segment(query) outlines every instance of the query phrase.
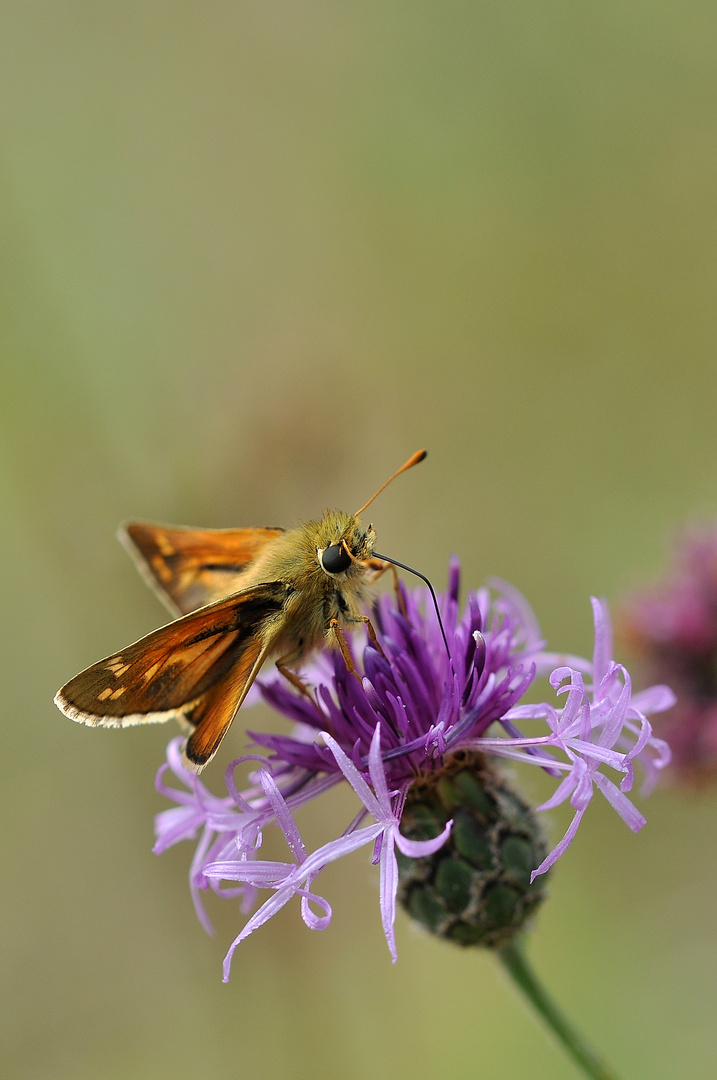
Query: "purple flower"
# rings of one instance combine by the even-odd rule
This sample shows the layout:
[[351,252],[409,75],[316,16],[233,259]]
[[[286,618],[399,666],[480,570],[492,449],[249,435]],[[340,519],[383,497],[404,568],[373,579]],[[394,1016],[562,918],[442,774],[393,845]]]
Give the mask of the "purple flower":
[[688,782],[701,782],[717,776],[717,525],[687,528],[678,538],[671,565],[663,581],[628,598],[619,611],[618,627],[627,644],[638,656],[644,680],[664,679],[676,690],[677,702],[661,720],[659,732],[668,739],[672,752],[672,771],[675,777]]
[[[638,830],[645,821],[627,797],[638,760],[652,777],[670,758],[666,745],[653,737],[647,714],[669,707],[675,698],[665,686],[632,696],[629,673],[611,659],[611,632],[606,606],[594,600],[595,648],[592,663],[578,657],[556,656],[545,651],[534,615],[522,596],[502,582],[493,598],[486,589],[469,594],[462,614],[458,604],[459,573],[457,561],[451,563],[448,591],[438,601],[451,658],[425,590],[382,596],[372,613],[377,645],[363,632],[352,635],[350,646],[357,674],[348,671],[340,652],[323,653],[301,673],[313,695],[302,695],[277,674],[260,681],[264,698],[296,724],[291,734],[253,734],[253,741],[267,756],[239,759],[227,769],[227,796],[212,796],[199,778],[182,769],[178,740],[172,741],[157,787],[178,805],[157,816],[157,852],[185,838],[200,838],[189,877],[200,920],[211,930],[199,893],[210,888],[224,896],[241,896],[245,911],[254,906],[258,889],[270,890],[272,895],[251,916],[233,943],[225,961],[225,981],[235,947],[296,895],[300,897],[302,918],[311,929],[324,929],[331,920],[331,905],[314,890],[314,881],[328,864],[371,842],[380,871],[380,912],[391,957],[396,958],[394,926],[398,876],[396,848],[404,859],[421,859],[437,852],[451,835],[452,820],[415,840],[399,831],[406,797],[417,778],[439,774],[456,753],[477,751],[539,765],[561,781],[552,797],[540,809],[548,809],[569,798],[576,812],[567,834],[532,874],[543,874],[569,846],[596,786],[631,828]],[[359,798],[358,812],[335,839],[308,853],[293,817],[303,804],[346,781]],[[536,673],[553,669],[549,680],[563,704],[519,705]],[[279,825],[292,855],[288,862],[268,862],[259,857],[265,827]],[[240,792],[234,779],[236,766],[248,760],[257,763],[248,786]],[[525,736],[515,722],[541,722],[543,734]],[[167,767],[182,782],[182,790],[164,786]],[[488,729],[498,723],[503,735],[489,738]],[[623,774],[618,786],[603,769]]]
[[437,622],[423,589],[408,593],[402,589],[400,607],[392,595],[383,596],[376,604],[372,618],[382,651],[377,650],[364,634],[353,635],[354,653],[361,644],[363,675],[360,681],[348,671],[339,651],[323,654],[318,663],[305,669],[304,682],[317,684],[315,705],[277,675],[262,682],[263,698],[280,712],[302,725],[297,735],[251,734],[255,743],[270,751],[277,761],[314,772],[340,772],[338,762],[316,735],[326,729],[349,755],[360,770],[366,771],[369,749],[377,723],[383,723],[382,747],[389,785],[401,784],[470,737],[479,736],[520,699],[533,679],[541,643],[534,635],[534,626],[525,622],[513,595],[492,601],[487,590],[469,594],[466,611],[460,620],[458,606],[459,570],[456,562],[451,567],[449,587],[441,602],[441,614],[451,654],[450,661]]
[[[450,831],[450,823],[434,840],[418,842],[405,839],[399,832],[401,798],[394,808],[394,798],[400,794],[387,789],[380,747],[380,723],[372,739],[368,769],[373,790],[336,742],[325,732],[323,737],[344,776],[359,797],[365,808],[376,820],[375,824],[347,832],[308,855],[287,803],[269,772],[263,769],[259,777],[267,801],[294,857],[291,863],[267,862],[250,858],[247,850],[238,858],[208,862],[202,869],[207,880],[232,880],[275,891],[274,895],[251,917],[231,946],[224,963],[224,981],[228,980],[232,955],[237,945],[284,906],[294,894],[302,897],[302,918],[311,929],[324,929],[331,920],[331,907],[325,899],[310,891],[313,880],[327,865],[371,842],[375,845],[374,862],[380,862],[382,922],[394,963],[397,958],[393,928],[398,874],[394,846],[411,859],[433,854],[444,842]],[[309,907],[310,900],[323,910],[323,916],[316,916]]]
[[[562,710],[549,703],[515,707],[504,718],[508,721],[537,719],[547,721],[551,734],[534,738],[478,739],[471,744],[476,748],[519,759],[522,751],[548,747],[562,749],[567,761],[548,760],[551,767],[566,771],[566,775],[550,799],[536,809],[550,809],[569,799],[576,812],[564,837],[533,872],[533,878],[549,869],[571,843],[596,787],[635,833],[647,822],[626,795],[634,783],[634,761],[639,759],[645,770],[648,787],[654,786],[654,777],[670,760],[669,746],[653,736],[646,714],[669,709],[676,699],[668,686],[655,686],[633,697],[630,677],[626,669],[612,659],[612,633],[607,604],[593,598],[595,641],[590,683],[586,685],[582,671],[570,666],[558,666],[550,674],[550,683],[559,695],[566,695]],[[601,770],[604,765],[624,774],[619,787]],[[540,764],[540,755],[523,759]]]

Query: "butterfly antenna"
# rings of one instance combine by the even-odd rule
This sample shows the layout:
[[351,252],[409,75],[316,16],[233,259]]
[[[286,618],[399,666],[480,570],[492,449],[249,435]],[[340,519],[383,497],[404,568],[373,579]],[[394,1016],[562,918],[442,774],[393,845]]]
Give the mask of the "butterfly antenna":
[[430,581],[426,576],[407,565],[403,564],[392,558],[374,552],[372,557],[390,563],[413,574],[422,580],[427,586],[430,592],[448,657],[452,670],[453,665],[450,651],[441,616],[435,591]]
[[354,516],[356,517],[362,513],[388,485],[400,474],[422,461],[427,455],[427,451],[423,449],[413,454],[410,459],[389,478],[360,509],[355,512]]

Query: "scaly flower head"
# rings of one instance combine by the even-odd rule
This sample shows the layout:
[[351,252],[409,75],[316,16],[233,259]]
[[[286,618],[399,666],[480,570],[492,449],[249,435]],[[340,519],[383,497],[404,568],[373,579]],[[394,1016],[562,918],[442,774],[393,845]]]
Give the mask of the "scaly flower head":
[[[377,640],[360,631],[349,640],[355,671],[349,671],[340,651],[324,653],[302,671],[305,694],[273,673],[260,682],[264,698],[296,725],[289,734],[253,734],[259,754],[233,762],[226,773],[227,795],[212,796],[199,778],[183,770],[176,739],[158,776],[158,788],[178,804],[157,817],[157,852],[190,836],[199,840],[190,873],[190,884],[200,919],[210,928],[200,894],[207,889],[242,900],[244,911],[255,907],[258,889],[271,894],[247,921],[225,959],[225,981],[235,947],[296,895],[305,923],[322,930],[331,920],[331,907],[313,886],[325,866],[369,843],[380,870],[380,913],[391,956],[396,959],[394,924],[397,898],[430,929],[463,944],[500,944],[513,936],[543,896],[538,879],[568,847],[596,788],[634,831],[645,822],[628,797],[638,760],[652,779],[669,757],[666,745],[653,737],[647,715],[672,705],[672,692],[661,686],[633,697],[628,672],[612,660],[610,624],[606,606],[594,600],[596,639],[593,661],[546,653],[534,615],[519,593],[502,583],[493,597],[486,589],[470,594],[462,613],[459,607],[459,569],[454,560],[439,606],[449,649],[424,589],[381,597],[371,614]],[[569,799],[576,813],[566,835],[549,855],[533,815],[487,759],[501,756],[540,766],[561,782],[542,810]],[[309,852],[294,818],[303,804],[346,782],[358,798],[357,813],[335,839]],[[550,671],[558,702],[526,706],[520,702],[537,673]],[[290,851],[288,862],[271,862],[260,859],[263,831],[278,824]],[[253,762],[248,785],[240,791],[234,778],[238,764]],[[539,735],[523,735],[522,725],[538,721],[543,730]],[[180,781],[180,788],[165,785],[168,769]],[[605,769],[623,777],[617,785]]]

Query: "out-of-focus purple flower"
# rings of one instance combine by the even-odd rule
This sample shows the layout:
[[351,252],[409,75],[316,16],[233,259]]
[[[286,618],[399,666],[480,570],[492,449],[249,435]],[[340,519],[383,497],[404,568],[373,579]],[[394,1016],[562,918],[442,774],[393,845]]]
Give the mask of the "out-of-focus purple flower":
[[[380,865],[380,911],[387,943],[395,961],[394,923],[398,876],[395,849],[411,860],[437,853],[451,832],[451,821],[418,839],[409,839],[399,831],[405,800],[417,777],[434,776],[464,751],[518,759],[542,767],[562,781],[542,810],[569,799],[576,813],[565,837],[532,873],[543,874],[569,846],[596,786],[631,828],[638,830],[645,820],[626,796],[632,785],[635,760],[645,765],[650,776],[663,767],[669,756],[666,745],[653,737],[647,714],[669,707],[675,699],[665,686],[632,696],[628,672],[612,660],[611,630],[606,606],[594,600],[595,648],[592,661],[545,652],[534,615],[523,597],[504,583],[493,597],[486,589],[470,594],[462,615],[458,605],[459,570],[452,561],[447,592],[438,600],[451,657],[425,590],[382,596],[372,614],[378,644],[359,631],[349,641],[358,676],[348,671],[340,652],[323,653],[301,675],[313,692],[313,700],[273,673],[260,682],[264,698],[296,724],[291,734],[252,735],[266,757],[243,758],[229,766],[226,797],[211,796],[200,779],[182,769],[178,739],[169,745],[168,762],[158,776],[158,788],[178,805],[157,816],[157,852],[182,839],[200,837],[189,878],[200,920],[210,928],[199,892],[210,888],[224,896],[241,896],[245,910],[254,906],[257,889],[270,889],[273,895],[249,918],[225,960],[225,980],[235,946],[298,894],[305,923],[321,930],[331,921],[331,907],[312,887],[323,867],[366,844],[373,843],[373,861]],[[293,818],[299,807],[340,783],[348,783],[360,800],[358,812],[335,839],[308,854]],[[536,672],[552,669],[551,684],[565,704],[519,705]],[[278,823],[293,857],[288,863],[260,860],[263,829]],[[236,765],[249,759],[256,765],[248,786],[239,792],[234,779]],[[548,728],[538,735],[525,736],[516,724],[537,721]],[[163,778],[168,767],[181,782],[182,789],[167,787]],[[603,771],[606,767],[623,775],[619,786]],[[488,737],[488,729],[498,723],[502,736]]]
[[671,564],[663,581],[629,596],[618,611],[618,628],[627,648],[635,653],[642,681],[664,680],[675,689],[677,703],[660,719],[659,732],[668,741],[672,751],[671,773],[673,777],[690,783],[706,781],[717,777],[717,525],[690,526],[680,534],[675,545]]

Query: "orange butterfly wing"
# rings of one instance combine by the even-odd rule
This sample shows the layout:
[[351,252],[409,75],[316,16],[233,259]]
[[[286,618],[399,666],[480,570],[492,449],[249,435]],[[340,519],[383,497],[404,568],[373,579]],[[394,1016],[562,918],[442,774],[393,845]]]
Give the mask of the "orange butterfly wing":
[[228,596],[241,588],[240,576],[268,543],[285,531],[280,528],[198,529],[139,522],[129,522],[120,528],[118,536],[135,562],[141,574],[173,614],[183,615]]
[[56,694],[55,701],[62,712],[73,720],[91,725],[119,727],[148,722],[161,722],[173,717],[188,722],[194,729],[185,749],[187,760],[198,771],[211,759],[279,634],[281,613],[294,589],[282,581],[259,584],[179,619],[155,631],[117,653],[98,662],[72,679]]

